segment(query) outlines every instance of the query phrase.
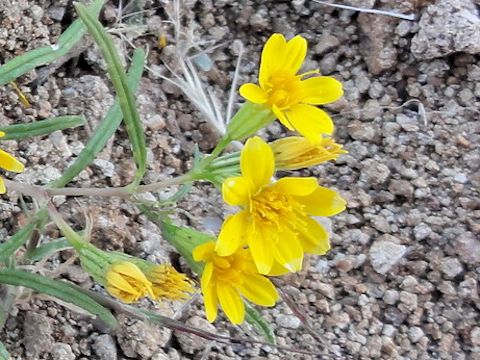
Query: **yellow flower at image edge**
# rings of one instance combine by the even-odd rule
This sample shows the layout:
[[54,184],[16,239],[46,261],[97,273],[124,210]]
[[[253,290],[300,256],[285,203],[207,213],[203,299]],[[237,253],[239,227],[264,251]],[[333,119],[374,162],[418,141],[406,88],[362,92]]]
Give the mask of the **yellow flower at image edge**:
[[222,186],[223,197],[226,203],[235,206],[241,206],[242,210],[226,219],[222,226],[215,249],[219,256],[228,256],[247,244],[260,274],[278,275],[278,269],[284,268],[292,273],[301,269],[304,252],[314,254],[325,254],[330,248],[327,231],[310,216],[332,216],[344,210],[346,203],[335,191],[318,185],[317,180],[312,178],[285,177],[272,184],[271,179],[275,170],[275,161],[272,149],[260,137],[253,137],[248,140],[241,152],[240,158],[241,176],[226,179]]
[[[24,165],[21,163],[11,155],[4,151],[0,149],[0,168],[1,168],[8,171],[20,173],[20,172],[24,171]],[[6,190],[4,182],[2,178],[0,176],[0,194],[2,194],[6,192]],[[2,132],[0,132],[0,137],[6,135]]]
[[250,253],[248,249],[240,248],[235,251],[228,256],[220,256],[215,250],[215,242],[211,241],[196,247],[193,252],[193,257],[195,261],[202,261],[206,263],[202,274],[201,283],[201,287],[204,298],[205,308],[207,318],[211,323],[216,319],[219,305],[221,306],[229,320],[235,324],[239,324],[244,321],[245,313],[245,306],[242,297],[257,305],[264,306],[273,306],[278,299],[278,294],[274,286],[268,278],[259,274],[258,273]]
[[333,123],[327,113],[312,105],[321,105],[331,103],[339,99],[343,95],[342,84],[332,77],[318,76],[302,79],[306,76],[318,72],[313,71],[297,75],[306,56],[307,42],[302,36],[296,36],[287,42],[282,34],[273,34],[267,41],[262,51],[259,74],[259,85],[250,83],[242,85],[240,89],[240,94],[249,101],[256,104],[264,104],[270,107],[281,123],[289,129],[297,131],[313,143],[321,142],[321,134],[331,134],[334,129]]
[[150,296],[151,298],[155,298],[152,288],[152,284],[146,277],[142,271],[134,264],[128,261],[121,261],[113,264],[109,267],[105,276],[105,286],[108,292],[115,297],[126,303],[132,303],[145,296]]

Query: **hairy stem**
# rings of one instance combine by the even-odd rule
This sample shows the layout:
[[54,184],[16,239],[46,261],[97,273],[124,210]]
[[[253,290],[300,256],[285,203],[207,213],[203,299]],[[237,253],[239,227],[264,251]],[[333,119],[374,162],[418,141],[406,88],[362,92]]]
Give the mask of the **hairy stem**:
[[24,184],[5,179],[4,179],[6,187],[10,189],[37,199],[44,199],[50,197],[59,195],[70,196],[97,196],[110,197],[114,196],[125,197],[140,193],[160,190],[170,186],[188,183],[194,180],[188,173],[181,176],[146,185],[141,185],[136,187],[128,186],[112,188],[76,188],[72,187],[66,188],[47,188],[39,186]]

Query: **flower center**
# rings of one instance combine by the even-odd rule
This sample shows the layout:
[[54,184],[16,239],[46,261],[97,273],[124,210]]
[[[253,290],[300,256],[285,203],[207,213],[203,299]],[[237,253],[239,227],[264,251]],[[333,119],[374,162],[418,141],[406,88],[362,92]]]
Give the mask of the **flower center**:
[[275,227],[279,229],[283,227],[287,227],[294,229],[298,227],[302,217],[306,216],[304,210],[304,206],[289,195],[272,190],[268,188],[264,188],[257,195],[253,197],[251,206],[253,219],[254,222],[262,223],[262,225]]
[[276,105],[281,111],[299,102],[301,97],[300,96],[300,84],[301,82],[299,76],[285,75],[277,75],[270,77],[265,86],[265,90],[267,94],[268,98],[267,103],[270,105]]

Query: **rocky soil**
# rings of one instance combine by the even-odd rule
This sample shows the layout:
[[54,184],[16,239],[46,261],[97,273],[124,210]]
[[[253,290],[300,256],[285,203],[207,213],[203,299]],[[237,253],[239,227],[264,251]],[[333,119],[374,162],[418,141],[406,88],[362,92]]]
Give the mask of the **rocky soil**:
[[[311,44],[305,70],[316,69],[344,82],[345,98],[327,107],[337,123],[336,139],[350,152],[335,162],[300,174],[317,176],[324,185],[338,189],[348,201],[348,211],[324,221],[332,230],[333,249],[326,257],[310,257],[304,271],[286,280],[284,286],[317,335],[313,337],[284,301],[262,313],[273,325],[279,344],[311,351],[315,356],[289,354],[267,346],[243,344],[228,347],[121,317],[121,328],[114,334],[105,333],[88,315],[61,306],[39,295],[19,299],[0,337],[15,359],[87,360],[160,359],[291,359],[480,359],[480,340],[478,279],[480,275],[480,81],[480,24],[478,0],[395,1],[391,0],[345,0],[338,3],[416,14],[414,21],[336,9],[305,0],[284,1],[185,0],[181,6],[186,21],[203,48],[211,48],[212,69],[201,73],[221,101],[226,100],[241,41],[246,49],[240,72],[242,83],[256,79],[260,49],[271,32],[280,32],[289,37],[301,33]],[[76,157],[114,97],[97,50],[91,47],[74,61],[67,62],[41,84],[32,85],[36,72],[17,80],[33,104],[26,110],[10,86],[0,88],[0,124],[29,122],[62,114],[85,114],[88,126],[55,134],[34,141],[2,142],[2,148],[19,156],[27,165],[25,173],[16,176],[14,180],[43,185],[54,178]],[[206,152],[215,145],[216,133],[178,89],[146,71],[136,98],[145,124],[149,153],[149,169],[145,183],[183,173],[188,167],[196,143]],[[85,225],[84,212],[95,218],[93,241],[102,248],[120,250],[155,261],[168,261],[172,251],[149,221],[133,206],[118,199],[56,198],[55,203],[76,227]],[[74,17],[71,1],[0,0],[0,58],[3,62],[27,50],[53,42]],[[125,131],[121,129],[91,167],[87,168],[74,182],[78,186],[120,186],[130,181],[133,170]],[[133,41],[138,46],[150,45],[149,65],[166,74],[165,62],[175,45],[171,26],[166,22],[170,1],[146,1],[145,28]],[[218,191],[202,183],[181,205],[193,226],[216,232],[227,209],[222,207]],[[201,299],[197,296],[184,306],[167,304],[157,306],[159,311],[206,330],[234,336],[246,336],[245,328],[235,328],[220,318],[214,327],[205,320]],[[12,234],[24,220],[15,194],[7,194],[0,203],[0,239]],[[59,264],[71,258],[73,254],[66,251],[46,262],[44,272],[60,272],[59,276],[101,291],[75,264],[59,270]],[[118,1],[111,1],[102,14],[102,21],[112,29],[122,29],[116,20]],[[273,139],[285,131],[276,123],[262,134]],[[166,32],[168,46],[162,51],[157,45],[157,33]],[[126,56],[132,50],[123,42]]]

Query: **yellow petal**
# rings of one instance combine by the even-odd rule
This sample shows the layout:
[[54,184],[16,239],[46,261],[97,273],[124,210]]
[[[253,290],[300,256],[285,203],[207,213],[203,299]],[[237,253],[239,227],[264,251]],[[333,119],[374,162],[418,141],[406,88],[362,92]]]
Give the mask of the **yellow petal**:
[[284,65],[282,60],[286,54],[286,40],[282,34],[273,34],[266,42],[262,51],[260,64],[259,77],[259,83],[262,88],[264,88],[269,78],[278,70],[279,66]]
[[222,187],[222,192],[224,201],[228,204],[234,206],[241,205],[245,205],[249,203],[253,186],[249,178],[241,176],[239,177],[232,177],[228,178],[223,182]]
[[316,190],[318,186],[317,178],[311,177],[305,178],[295,177],[288,177],[278,180],[277,182],[270,186],[270,189],[281,193],[298,196],[305,196],[310,194]]
[[238,291],[234,288],[227,284],[223,283],[221,284],[217,284],[216,291],[217,289],[218,298],[221,306],[230,321],[234,324],[240,324],[243,322],[245,315],[245,309],[243,301]]
[[272,229],[267,228],[263,229],[259,227],[254,231],[250,231],[247,236],[247,240],[249,248],[258,271],[261,274],[268,274],[272,268],[274,259],[273,252],[274,244],[273,240],[271,236]]
[[133,294],[137,294],[139,293],[124,277],[119,274],[115,272],[108,272],[106,277],[107,283],[107,290],[111,289],[112,287],[127,293]]
[[201,281],[201,285],[202,291],[210,286],[213,276],[214,266],[213,262],[209,262],[205,264],[202,274]]
[[5,185],[3,180],[4,179],[0,177],[0,194],[4,194],[6,191]]
[[287,118],[294,128],[298,132],[309,140],[312,144],[319,144],[322,140],[322,134],[332,134],[334,129],[333,121],[325,111],[310,105],[302,104],[298,104],[291,107],[286,113]]
[[265,103],[267,100],[267,94],[257,85],[251,83],[247,83],[247,84],[242,85],[239,90],[241,96],[252,103],[261,104]]
[[341,212],[345,209],[346,205],[346,201],[335,191],[324,187],[319,186],[315,191],[308,195],[295,197],[298,201],[304,205],[304,211],[310,215],[321,216],[332,216]]
[[293,38],[287,42],[286,50],[285,61],[284,67],[287,72],[292,75],[297,73],[300,69],[305,59],[307,51],[307,41],[301,36],[298,35]]
[[210,241],[205,243],[204,243],[195,247],[195,248],[192,253],[193,259],[196,261],[211,261],[212,256],[213,256],[215,246],[215,242],[214,241]]
[[17,172],[22,172],[24,169],[24,165],[16,159],[11,155],[4,151],[0,149],[0,167],[8,171]]
[[5,133],[1,131],[0,132],[0,137],[6,136],[5,135]]
[[242,175],[251,182],[253,186],[252,191],[252,196],[263,186],[269,183],[275,171],[275,163],[273,151],[267,143],[259,137],[255,136],[247,140],[245,145],[241,152],[240,162]]
[[274,286],[270,280],[264,276],[253,274],[248,276],[244,280],[244,282],[240,285],[239,289],[243,296],[253,303],[257,305],[264,306],[273,306],[279,297],[277,292]]
[[311,254],[322,255],[326,253],[330,250],[330,245],[328,233],[318,222],[313,219],[309,217],[305,217],[304,221],[306,222],[307,226],[304,228],[300,229],[300,232],[298,236],[302,247],[305,252]]
[[223,224],[219,234],[215,249],[216,253],[220,256],[228,256],[234,253],[239,247],[245,243],[245,234],[249,225],[249,213],[246,211],[242,211],[234,215],[228,217]]
[[321,105],[331,103],[341,98],[343,94],[342,84],[337,80],[332,77],[322,76],[314,77],[301,81],[301,86],[303,97],[302,102],[308,104]]
[[295,233],[289,230],[283,232],[279,235],[280,239],[279,240],[275,247],[274,256],[275,260],[287,269],[292,272],[296,272],[301,270],[302,266],[303,258],[303,250],[297,237]]
[[287,118],[284,112],[278,108],[274,103],[272,106],[272,111],[281,123],[290,130],[294,130],[294,128]]
[[274,263],[270,271],[267,275],[270,276],[279,276],[288,274],[290,271],[276,261],[274,261]]
[[217,317],[218,305],[218,299],[215,284],[204,289],[202,289],[204,301],[206,316],[208,321],[211,322],[215,321],[216,317]]

